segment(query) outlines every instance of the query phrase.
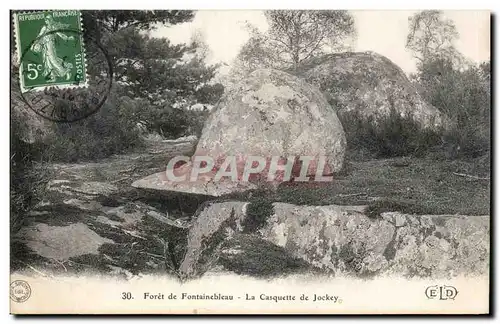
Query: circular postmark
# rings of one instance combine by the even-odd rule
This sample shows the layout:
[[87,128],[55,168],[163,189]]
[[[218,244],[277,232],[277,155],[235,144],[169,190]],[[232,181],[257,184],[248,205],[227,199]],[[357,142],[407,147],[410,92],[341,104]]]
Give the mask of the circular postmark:
[[20,303],[24,302],[30,298],[31,294],[31,288],[29,284],[25,281],[23,280],[16,280],[11,283],[10,288],[10,296],[13,301]]
[[[21,99],[29,108],[42,117],[54,122],[74,122],[88,117],[98,111],[106,101],[110,93],[113,76],[112,64],[107,52],[99,42],[89,35],[84,36],[81,31],[72,29],[59,29],[47,32],[33,40],[23,51],[20,61],[19,83],[21,91]],[[56,57],[51,51],[56,38],[62,36],[67,40],[80,39],[81,50],[66,50],[67,56]],[[37,86],[26,87],[22,80],[32,79],[35,75],[44,82]]]

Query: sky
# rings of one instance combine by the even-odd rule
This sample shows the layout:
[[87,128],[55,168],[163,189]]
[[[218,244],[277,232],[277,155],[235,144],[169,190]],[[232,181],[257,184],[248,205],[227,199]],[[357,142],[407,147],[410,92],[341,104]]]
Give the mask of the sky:
[[[201,31],[211,51],[207,63],[215,63],[222,62],[230,64],[249,37],[248,33],[243,29],[243,22],[248,21],[263,31],[267,30],[267,23],[262,11],[252,10],[203,10],[196,12],[195,18],[191,22],[168,27],[160,27],[150,34],[155,37],[167,37],[174,43],[181,43],[189,41],[194,32]],[[355,51],[373,51],[386,56],[408,73],[415,72],[415,61],[410,53],[405,48],[405,43],[408,30],[408,18],[418,11],[385,11],[350,11],[354,17],[358,35],[355,47]],[[465,56],[475,62],[481,62],[490,58],[490,12],[486,11],[444,11],[444,16],[454,21],[460,37],[455,44],[456,48]]]

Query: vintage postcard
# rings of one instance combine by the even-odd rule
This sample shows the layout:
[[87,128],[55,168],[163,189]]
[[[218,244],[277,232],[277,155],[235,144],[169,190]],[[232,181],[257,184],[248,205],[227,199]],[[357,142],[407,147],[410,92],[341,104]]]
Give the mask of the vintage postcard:
[[10,204],[10,313],[17,314],[490,314],[491,96],[490,11],[223,10],[72,10],[11,11]]

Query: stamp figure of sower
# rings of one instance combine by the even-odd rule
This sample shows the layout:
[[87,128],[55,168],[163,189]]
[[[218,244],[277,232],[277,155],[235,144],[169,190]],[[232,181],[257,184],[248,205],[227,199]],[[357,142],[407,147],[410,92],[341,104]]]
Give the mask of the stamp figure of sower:
[[83,43],[83,31],[80,12],[75,10],[67,10],[65,11],[53,11],[16,13],[14,21],[16,30],[16,40],[17,50],[20,66],[20,82],[22,92],[33,90],[40,90],[46,87],[86,87],[85,55]]
[[69,24],[60,23],[55,21],[52,15],[48,14],[45,18],[45,25],[41,28],[36,40],[31,47],[31,50],[37,53],[41,53],[43,61],[43,76],[46,78],[47,82],[55,82],[57,77],[63,77],[67,80],[70,80],[71,76],[71,70],[74,65],[69,62],[65,62],[62,58],[57,56],[56,39],[58,37],[65,41],[73,41],[74,37],[71,35],[69,36],[64,34],[61,30],[69,28]]

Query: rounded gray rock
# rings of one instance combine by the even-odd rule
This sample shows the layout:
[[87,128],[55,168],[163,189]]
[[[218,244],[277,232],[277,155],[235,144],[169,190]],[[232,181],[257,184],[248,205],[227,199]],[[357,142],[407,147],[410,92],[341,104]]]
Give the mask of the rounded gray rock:
[[346,145],[346,137],[342,126],[336,114],[320,91],[302,80],[285,72],[268,69],[260,69],[252,73],[229,92],[225,94],[211,115],[204,128],[195,155],[208,153],[215,160],[221,156],[233,155],[246,157],[252,155],[266,158],[274,156],[292,157],[297,156],[326,156],[328,165],[333,173],[342,169]]
[[381,117],[388,116],[392,108],[403,117],[411,116],[415,121],[423,127],[448,127],[449,119],[436,108],[423,100],[416,88],[407,77],[401,68],[384,56],[373,52],[348,52],[327,55],[309,60],[301,65],[294,73],[319,88],[325,94],[333,108],[341,115],[348,112],[357,112],[363,117],[373,117],[375,121]]

